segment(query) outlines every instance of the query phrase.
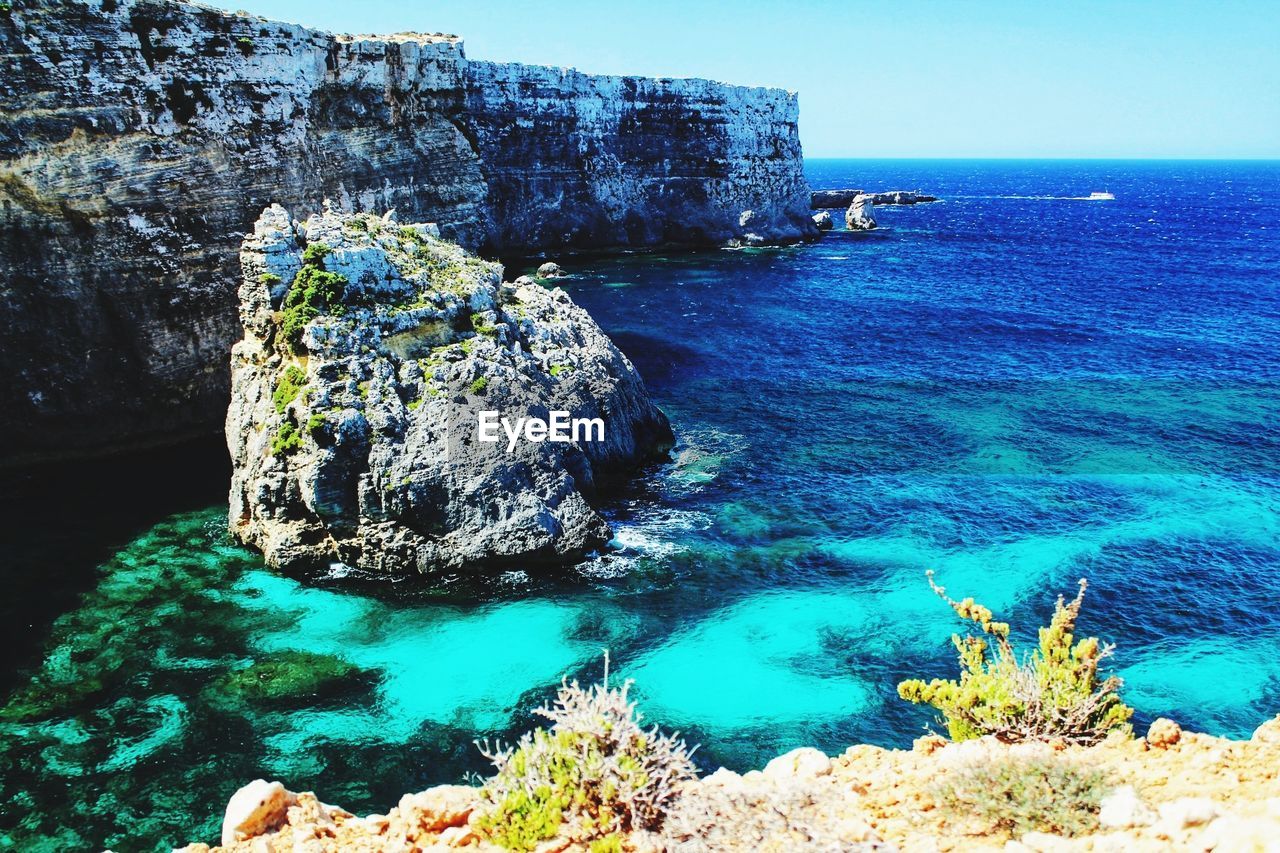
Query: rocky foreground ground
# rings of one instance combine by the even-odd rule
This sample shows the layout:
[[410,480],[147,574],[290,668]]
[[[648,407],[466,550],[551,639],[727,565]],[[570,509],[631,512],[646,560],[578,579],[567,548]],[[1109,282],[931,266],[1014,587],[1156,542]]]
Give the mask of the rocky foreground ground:
[[[911,751],[859,745],[832,759],[812,749],[800,749],[773,760],[764,769],[740,775],[721,769],[686,787],[660,833],[635,833],[626,842],[632,850],[746,851],[971,850],[1039,851],[1094,850],[1280,851],[1280,716],[1260,726],[1250,740],[1236,741],[1183,731],[1173,722],[1159,719],[1144,738],[1117,734],[1092,747],[1034,743],[1007,745],[988,738],[955,744],[934,736],[919,739]],[[258,780],[239,791],[228,806],[221,847],[192,843],[184,853],[216,851],[359,851],[496,850],[474,828],[483,803],[478,787],[442,786],[406,796],[387,814],[359,817],[320,802],[312,793],[290,794],[282,784]],[[1102,775],[1106,794],[1086,822],[1088,829],[1069,837],[1048,833],[1011,831],[979,812],[949,807],[938,795],[948,781],[976,768],[1011,762],[1058,762]],[[584,849],[554,838],[538,847],[539,853]]]

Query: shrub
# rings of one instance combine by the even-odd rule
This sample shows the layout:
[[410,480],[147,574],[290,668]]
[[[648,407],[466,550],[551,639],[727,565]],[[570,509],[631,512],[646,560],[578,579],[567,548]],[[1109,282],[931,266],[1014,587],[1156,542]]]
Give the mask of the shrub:
[[275,456],[291,453],[301,447],[301,435],[294,423],[287,421],[282,424],[272,441],[271,454]]
[[326,244],[322,242],[313,242],[306,246],[303,253],[302,260],[304,265],[316,266],[323,268],[324,259],[332,252],[331,248]]
[[488,385],[488,381],[487,377],[481,376],[475,379],[470,385],[471,393],[478,394],[484,393]]
[[309,322],[324,313],[340,313],[343,309],[342,301],[348,280],[342,275],[326,271],[323,266],[325,258],[331,251],[326,244],[317,242],[307,246],[303,254],[303,267],[296,275],[285,296],[281,324],[281,331],[291,351],[298,352],[304,330]]
[[312,413],[307,420],[306,431],[315,441],[325,436],[325,429],[327,422],[326,417],[320,413]]
[[247,37],[241,37],[236,40],[236,45],[240,52],[246,57],[254,53],[255,47],[253,40]]
[[277,413],[283,414],[290,403],[298,397],[306,383],[306,375],[297,365],[289,365],[277,380],[272,396],[274,407]]
[[1122,682],[1117,677],[1098,678],[1099,663],[1112,653],[1113,646],[1101,646],[1096,636],[1074,641],[1073,632],[1088,582],[1081,579],[1077,596],[1068,604],[1059,596],[1050,625],[1039,630],[1039,647],[1021,660],[1009,640],[1009,624],[995,621],[992,612],[968,597],[959,603],[949,598],[928,572],[929,585],[962,618],[974,622],[987,637],[953,635],[952,640],[960,656],[961,672],[959,680],[907,680],[898,685],[899,696],[911,702],[931,704],[940,711],[951,738],[958,741],[991,734],[1005,741],[1060,738],[1071,743],[1093,744],[1115,729],[1128,729],[1127,721],[1134,711],[1122,703],[1117,692]]
[[274,273],[266,272],[260,275],[260,283],[269,288],[273,287],[281,283],[282,280],[280,276]]
[[695,777],[691,753],[682,740],[661,733],[656,726],[645,731],[633,704],[628,698],[629,680],[619,689],[608,688],[608,657],[604,683],[584,690],[575,682],[562,684],[554,703],[535,712],[552,721],[551,729],[539,728],[523,736],[514,749],[490,748],[487,743],[477,745],[498,771],[482,788],[483,805],[476,826],[480,833],[507,849],[530,851],[544,840],[559,836],[600,851],[617,850],[619,833],[659,828],[681,784]]
[[1031,832],[1044,832],[1067,836],[1087,834],[1097,829],[1100,804],[1108,789],[1104,773],[1060,759],[1061,758],[1008,758],[978,763],[953,771],[933,786],[931,793],[941,812],[970,833],[984,835],[1000,833],[1015,837]]

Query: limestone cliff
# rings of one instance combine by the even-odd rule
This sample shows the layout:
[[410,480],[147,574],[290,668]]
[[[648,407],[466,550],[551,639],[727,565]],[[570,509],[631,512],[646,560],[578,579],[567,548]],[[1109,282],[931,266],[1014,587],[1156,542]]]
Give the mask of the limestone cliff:
[[[530,280],[502,285],[500,268],[438,238],[435,226],[402,226],[376,215],[325,213],[298,224],[275,205],[264,213],[242,251],[241,317],[245,334],[232,353],[232,399],[225,428],[233,465],[229,527],[238,538],[261,549],[272,566],[301,566],[341,562],[370,571],[436,571],[474,565],[569,560],[607,542],[610,530],[590,504],[598,491],[671,445],[671,430],[632,366],[586,314],[561,290],[550,290]],[[565,412],[564,441],[552,440],[546,430],[507,435],[523,417],[550,421],[555,411]],[[480,413],[494,412],[493,441],[486,440]],[[572,429],[577,419],[600,422],[598,428]]]
[[239,333],[235,315],[238,245],[264,205],[312,210],[325,198],[356,211],[396,209],[405,220],[438,222],[445,236],[491,254],[557,247],[800,239],[812,234],[792,92],[734,87],[704,81],[595,77],[573,71],[470,61],[456,37],[408,34],[381,38],[335,36],[298,26],[166,0],[19,0],[0,14],[0,46],[6,70],[0,81],[0,369],[7,375],[0,401],[0,462],[146,444],[213,429],[229,398],[225,354]]

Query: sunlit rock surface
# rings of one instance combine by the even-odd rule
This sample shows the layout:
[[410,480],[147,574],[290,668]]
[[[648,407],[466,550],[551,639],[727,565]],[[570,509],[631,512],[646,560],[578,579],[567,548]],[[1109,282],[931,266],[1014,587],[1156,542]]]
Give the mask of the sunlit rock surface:
[[438,222],[445,237],[497,254],[548,248],[727,242],[742,239],[741,211],[755,211],[754,235],[781,242],[812,236],[793,93],[700,81],[591,76],[571,70],[470,61],[459,39],[438,34],[354,38],[178,2],[26,0],[0,15],[0,49],[7,61],[0,83],[0,274],[0,366],[7,378],[0,400],[0,461],[63,456],[214,431],[228,400],[227,350],[239,334],[235,318],[238,242],[267,203],[314,211],[325,197],[350,210],[398,210],[403,220]]
[[[278,205],[265,212],[244,244],[241,307],[244,336],[232,353],[232,400],[225,425],[233,467],[230,507],[230,531],[278,566],[316,566],[336,562],[373,571],[436,571],[477,565],[571,561],[608,542],[610,529],[592,505],[600,492],[671,446],[672,432],[630,362],[566,293],[533,283],[502,284],[500,265],[477,259],[424,225],[404,226],[375,215],[326,213],[297,224]],[[329,282],[334,291],[304,323],[295,323],[303,293]],[[547,433],[555,412],[562,412],[562,441]],[[545,423],[541,433],[518,424],[533,417]],[[487,411],[492,427],[486,442],[481,416]]]

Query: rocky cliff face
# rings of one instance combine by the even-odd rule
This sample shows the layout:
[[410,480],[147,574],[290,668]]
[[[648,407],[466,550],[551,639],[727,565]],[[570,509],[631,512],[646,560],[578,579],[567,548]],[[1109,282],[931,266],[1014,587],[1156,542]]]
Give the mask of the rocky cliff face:
[[438,222],[445,236],[492,253],[567,246],[646,245],[664,241],[793,240],[812,234],[792,93],[695,81],[594,77],[570,71],[468,61],[456,37],[414,35],[358,39],[164,0],[25,0],[0,14],[0,50],[7,60],[0,91],[0,367],[8,377],[0,398],[0,462],[152,443],[214,428],[229,396],[225,354],[239,333],[235,317],[238,243],[267,203],[315,211],[326,197],[347,210],[398,210],[405,220]]
[[[290,567],[341,562],[372,571],[435,571],[476,564],[565,560],[606,543],[610,530],[590,505],[598,490],[671,445],[671,430],[630,363],[567,294],[533,283],[501,284],[501,268],[438,238],[435,226],[401,226],[375,215],[325,213],[298,225],[277,205],[266,211],[244,243],[241,308],[244,336],[232,354],[232,399],[225,428],[233,464],[229,522],[234,536],[263,550],[269,564]],[[522,417],[552,422],[555,411],[565,412],[565,441],[552,440],[546,430],[513,434]],[[481,412],[492,412],[492,441],[486,441]],[[598,420],[599,426],[574,428],[572,422]]]

